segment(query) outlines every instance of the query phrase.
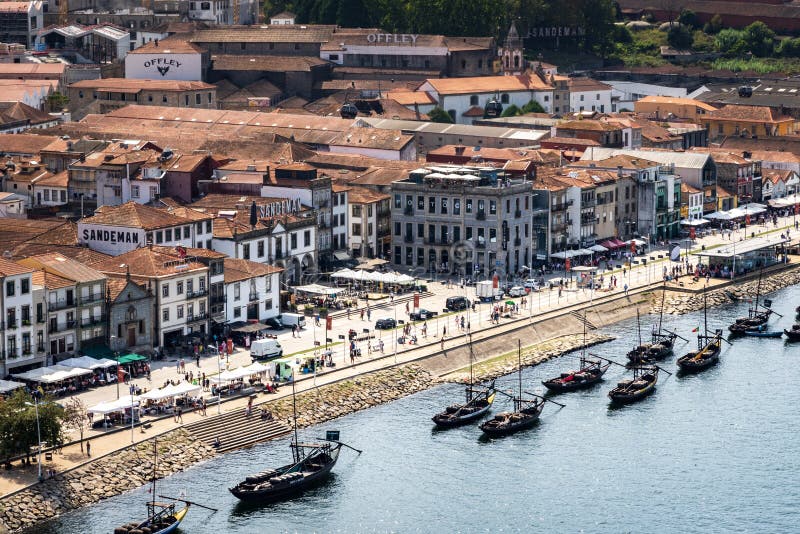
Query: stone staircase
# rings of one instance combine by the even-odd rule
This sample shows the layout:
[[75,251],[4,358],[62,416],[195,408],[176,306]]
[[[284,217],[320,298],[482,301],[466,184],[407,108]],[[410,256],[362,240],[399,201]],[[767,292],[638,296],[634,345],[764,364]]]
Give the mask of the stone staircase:
[[[232,412],[206,418],[186,425],[184,428],[196,438],[206,443],[213,445],[216,438],[220,440],[219,452],[225,452],[236,449],[249,447],[255,444],[282,436],[291,432],[291,428],[282,422],[274,420],[262,420],[260,416],[260,410],[255,406],[250,416],[245,415],[245,408],[238,408]],[[216,407],[208,406],[209,413]]]

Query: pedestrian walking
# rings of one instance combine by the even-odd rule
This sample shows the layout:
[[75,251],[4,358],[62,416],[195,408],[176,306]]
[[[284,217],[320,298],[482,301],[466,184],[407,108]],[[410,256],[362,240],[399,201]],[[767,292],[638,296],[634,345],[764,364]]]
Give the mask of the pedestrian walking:
[[206,411],[207,407],[207,403],[205,398],[203,398],[201,402],[201,405],[202,415],[205,416],[207,415]]
[[424,322],[422,326],[422,334],[424,338],[427,338],[427,322]]
[[176,373],[178,373],[179,374],[181,370],[180,367],[180,360],[176,360]]
[[346,315],[348,320],[350,320],[351,316],[350,309],[349,306],[346,311]]
[[405,304],[405,309],[407,316],[409,313],[409,304],[407,301]]
[[87,440],[86,445],[86,453],[87,457],[91,457],[91,442]]
[[297,329],[297,325],[295,324],[293,324],[292,327],[292,337],[295,338],[296,336]]
[[628,285],[626,284],[624,284],[624,293],[627,297],[628,293]]
[[442,338],[443,340],[446,336],[446,325],[443,325],[442,334]]
[[360,311],[360,318],[363,322],[365,314],[365,310],[362,308]]
[[370,308],[367,308],[367,312],[366,310],[367,316],[367,320],[370,321],[371,321],[371,312]]
[[379,349],[382,354],[384,353],[384,342],[383,340],[379,340]]

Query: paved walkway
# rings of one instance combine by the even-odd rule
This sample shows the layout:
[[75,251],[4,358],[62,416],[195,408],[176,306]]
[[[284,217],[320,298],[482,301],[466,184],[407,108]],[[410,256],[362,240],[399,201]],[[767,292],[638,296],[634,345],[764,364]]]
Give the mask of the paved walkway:
[[[372,313],[371,320],[361,320],[359,313],[351,312],[351,318],[337,317],[327,337],[335,342],[331,347],[337,367],[323,372],[315,377],[307,376],[298,381],[297,390],[301,391],[426,357],[440,350],[442,334],[446,331],[445,348],[463,344],[467,339],[456,323],[456,318],[465,317],[465,323],[470,323],[474,341],[520,327],[519,319],[537,320],[565,313],[570,309],[592,300],[621,296],[623,285],[627,283],[630,291],[642,291],[659,282],[664,265],[669,265],[667,257],[627,269],[624,278],[621,269],[604,270],[606,281],[612,273],[620,278],[615,291],[572,289],[562,291],[560,297],[558,290],[544,290],[531,294],[525,307],[510,319],[501,319],[499,327],[490,322],[491,304],[478,304],[477,310],[445,314],[427,321],[427,338],[422,335],[420,322],[413,326],[420,345],[397,344],[398,331],[371,330],[375,321],[381,317],[406,318],[405,302],[391,302]],[[93,457],[111,452],[204,417],[198,413],[185,413],[181,424],[171,417],[151,421],[151,428],[111,432],[90,429],[86,434],[90,439]],[[319,328],[310,317],[306,329],[296,339],[289,330],[277,335],[286,355],[323,349],[325,344],[324,320]],[[194,359],[185,359],[185,368],[196,376],[200,373],[211,375],[227,368],[232,369],[251,362],[248,350],[238,349],[234,354],[222,359],[212,356],[202,356],[198,367]],[[352,328],[360,334],[367,327],[384,343],[384,353],[369,353],[365,342],[359,343],[363,354],[352,366],[346,353],[347,346],[337,338]],[[464,295],[473,300],[476,289],[438,282],[427,284],[432,295],[421,302],[421,307],[441,313],[448,296]],[[0,495],[36,482],[36,464],[22,468],[17,461],[12,471],[2,471],[0,478]],[[152,363],[151,379],[134,379],[133,383],[144,389],[160,387],[167,381],[181,378],[174,359]],[[62,472],[89,460],[77,444],[70,444],[42,465],[45,470],[52,468]],[[116,398],[117,385],[109,385],[78,394],[87,407]],[[750,226],[747,232],[777,238],[793,223],[792,217],[779,220],[779,226]],[[206,417],[246,407],[247,397],[236,397],[219,405],[209,405]],[[692,251],[698,250],[704,245],[707,249],[727,244],[732,241],[718,234],[695,240]],[[284,387],[275,395],[259,395],[257,403],[291,394],[291,388]],[[664,252],[651,251],[646,257],[666,256]],[[731,239],[743,239],[743,230],[733,234]],[[128,394],[126,385],[119,384],[120,395]],[[796,242],[800,232],[791,230],[791,238]],[[211,401],[217,399],[205,391],[204,396]],[[558,277],[563,273],[555,273],[547,278]],[[315,350],[314,340],[322,345]],[[518,298],[506,300],[522,301]]]

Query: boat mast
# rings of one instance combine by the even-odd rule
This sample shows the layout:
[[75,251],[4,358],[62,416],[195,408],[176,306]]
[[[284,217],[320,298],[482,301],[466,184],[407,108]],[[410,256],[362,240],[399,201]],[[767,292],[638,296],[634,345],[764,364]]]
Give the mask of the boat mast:
[[521,350],[521,341],[522,340],[518,339],[518,372],[519,394],[519,399],[521,399],[523,391],[522,390],[522,373]]
[[300,461],[300,452],[297,429],[297,421],[296,398],[296,389],[294,373],[292,373],[292,389],[293,411],[293,420],[294,440],[293,455],[296,462]]
[[154,513],[155,507],[156,486],[156,482],[157,470],[156,472],[158,458],[157,447],[157,437],[153,438],[154,453],[153,472],[152,476],[151,499],[151,513]]
[[759,302],[760,294],[760,287],[762,278],[763,270],[763,265],[759,272],[759,277],[757,285],[757,291],[755,305],[753,308],[753,311],[756,312],[758,311]]
[[665,280],[662,292],[662,301],[660,309],[660,313],[658,327],[658,332],[659,336],[661,334],[662,326],[663,314],[665,302],[666,286],[666,282]]
[[581,368],[585,364],[586,354],[586,340],[587,320],[586,316],[587,314],[587,310],[585,307],[584,311],[583,324],[583,336],[581,356]]
[[640,319],[640,313],[638,307],[637,308],[637,326],[639,342],[639,346],[643,345],[642,344],[641,328]]
[[708,336],[707,321],[707,288],[705,288],[703,293],[704,297],[704,336]]

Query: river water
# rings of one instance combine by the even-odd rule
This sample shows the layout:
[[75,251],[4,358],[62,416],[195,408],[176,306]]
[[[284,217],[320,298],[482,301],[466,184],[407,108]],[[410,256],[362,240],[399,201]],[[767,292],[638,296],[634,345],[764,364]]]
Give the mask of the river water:
[[[684,378],[661,373],[656,393],[640,403],[611,410],[606,393],[626,371],[612,365],[603,383],[587,391],[557,396],[564,409],[548,404],[537,427],[500,439],[484,441],[475,425],[444,431],[433,431],[430,416],[444,406],[463,397],[463,388],[447,384],[301,432],[301,440],[321,436],[326,429],[340,429],[343,440],[365,451],[360,455],[344,450],[328,483],[293,501],[262,507],[243,508],[226,489],[249,473],[286,463],[291,458],[287,438],[223,456],[159,482],[158,493],[172,495],[184,492],[188,498],[220,509],[215,514],[193,507],[180,529],[188,533],[322,532],[611,532],[797,532],[799,492],[800,444],[795,431],[800,427],[800,344],[790,345],[782,339],[745,338],[724,349],[719,365],[699,375]],[[111,532],[115,526],[143,517],[148,491],[144,488],[58,518],[35,532],[66,533]],[[591,350],[621,362],[637,336],[635,319],[603,330],[619,338]],[[788,326],[794,319],[794,307],[800,304],[800,286],[773,293],[774,309],[785,316],[771,319],[772,328]],[[576,357],[568,356],[523,371],[525,389],[537,388],[540,380],[575,366]],[[709,310],[709,328],[726,328],[733,318],[746,312],[746,303]],[[690,330],[703,324],[701,312],[678,317],[665,317],[665,325],[691,340]],[[501,388],[517,388],[517,374],[498,379]],[[696,345],[678,340],[676,357]],[[493,411],[508,409],[506,399],[498,398]],[[641,323],[645,334],[656,317],[648,316]],[[674,358],[661,365],[674,372]]]

